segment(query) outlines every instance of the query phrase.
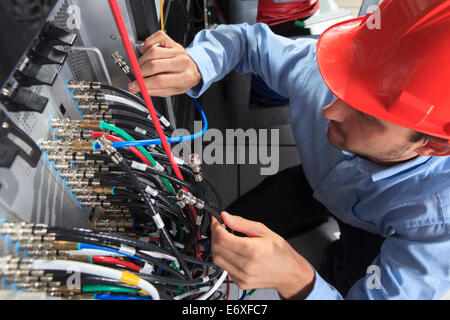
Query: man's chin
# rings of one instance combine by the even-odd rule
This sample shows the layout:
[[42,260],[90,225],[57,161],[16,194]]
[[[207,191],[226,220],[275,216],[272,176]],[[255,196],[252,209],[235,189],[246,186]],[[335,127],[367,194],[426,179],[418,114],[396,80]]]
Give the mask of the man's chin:
[[330,144],[334,147],[340,150],[347,151],[349,151],[346,149],[346,145],[345,141],[338,141],[337,137],[336,136],[332,134],[332,133],[328,128],[327,133],[327,138]]

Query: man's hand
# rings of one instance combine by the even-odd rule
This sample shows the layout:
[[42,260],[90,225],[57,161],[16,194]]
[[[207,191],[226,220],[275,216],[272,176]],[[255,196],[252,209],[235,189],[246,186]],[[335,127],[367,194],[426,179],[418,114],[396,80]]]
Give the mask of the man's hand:
[[[151,96],[155,96],[166,97],[184,93],[201,82],[201,75],[196,65],[186,52],[182,46],[174,41],[163,31],[158,31],[146,39],[141,51],[142,55],[138,61],[148,91]],[[136,81],[130,83],[128,88],[130,92],[135,93],[140,91]]]
[[303,299],[311,292],[314,281],[314,271],[308,262],[300,255],[281,237],[259,222],[250,221],[238,216],[234,216],[222,211],[223,222],[232,230],[246,234],[249,237],[239,237],[229,232],[213,217],[211,227],[212,235],[212,248],[213,262],[218,266],[227,271],[232,279],[241,289],[274,288],[286,299]]

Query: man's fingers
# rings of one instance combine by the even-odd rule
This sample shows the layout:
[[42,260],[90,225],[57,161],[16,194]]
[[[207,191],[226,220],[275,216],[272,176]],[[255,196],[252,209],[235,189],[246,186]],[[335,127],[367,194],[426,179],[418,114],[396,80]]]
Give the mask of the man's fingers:
[[173,48],[152,47],[147,50],[138,60],[139,65],[141,66],[145,63],[150,60],[164,59],[168,59],[173,58],[179,55],[181,51],[177,49]]
[[188,65],[185,56],[179,56],[170,59],[166,59],[150,60],[141,65],[141,70],[143,77],[150,77],[157,74],[166,72],[171,73],[180,73],[184,71]]
[[148,37],[145,41],[143,46],[141,50],[141,52],[143,55],[146,51],[148,49],[159,43],[162,47],[169,48],[173,47],[177,45],[177,43],[170,38],[165,32],[161,31],[157,31],[157,32]]
[[248,261],[247,257],[243,256],[236,252],[213,243],[212,246],[212,251],[213,263],[218,258],[222,259],[227,262],[231,265],[237,270],[243,270],[248,262]]
[[226,212],[222,212],[222,218],[227,226],[231,229],[235,231],[243,233],[250,237],[257,237],[265,235],[269,230],[266,226],[261,223],[245,219],[239,216],[232,215]]
[[[181,91],[184,92],[184,88],[188,87],[192,80],[188,74],[181,76],[178,74],[161,73],[144,79],[145,85],[150,95],[152,91],[170,90],[169,91],[177,92]],[[130,83],[129,89],[132,89]]]
[[251,239],[247,238],[244,238],[234,235],[226,230],[225,228],[216,221],[211,226],[212,245],[217,248],[219,247],[224,248],[242,256],[247,257],[252,254],[253,249]]

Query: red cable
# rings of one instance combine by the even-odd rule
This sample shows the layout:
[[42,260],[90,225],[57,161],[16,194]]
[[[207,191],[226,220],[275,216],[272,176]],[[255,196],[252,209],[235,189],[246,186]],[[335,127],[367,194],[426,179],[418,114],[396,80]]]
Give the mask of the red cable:
[[[109,140],[115,142],[124,141],[124,140],[120,138],[103,132],[91,131],[91,134],[92,138],[101,138],[99,137],[104,136]],[[150,162],[141,151],[140,151],[135,147],[126,147],[131,151],[137,156],[146,164],[149,166],[153,166]],[[196,215],[195,208],[193,212],[194,219],[196,219]],[[198,253],[197,256],[198,259],[202,260],[201,255]],[[182,209],[180,207],[180,211],[183,216],[185,216],[185,215]],[[197,237],[198,241],[200,239],[200,235],[198,232]],[[201,245],[197,244],[198,248],[198,251],[200,250],[200,246]]]
[[[176,162],[169,144],[168,143],[165,135],[146,87],[138,62],[136,55],[128,35],[127,31],[117,0],[108,0],[115,21],[132,68],[134,74],[144,100],[158,135],[162,143],[165,152],[168,158],[176,176],[181,180],[184,180],[180,170]],[[197,215],[193,206],[189,206],[195,222]],[[188,191],[185,187],[182,187],[183,190]]]
[[128,35],[126,28],[117,0],[108,0],[111,9],[117,26],[122,39],[123,44],[127,53],[133,71],[150,115],[154,124],[154,126],[161,141],[175,174],[179,179],[183,180],[182,175],[176,163],[172,152],[166,138],[163,130],[148,92],[139,66],[138,61]]
[[99,256],[92,256],[92,261],[96,263],[110,264],[114,265],[118,265],[134,271],[139,272],[142,268],[133,263],[116,258],[111,257]]
[[302,18],[310,16],[318,10],[320,5],[319,0],[299,1],[280,3],[276,3],[272,0],[259,0],[258,7],[257,22],[263,22],[270,26],[279,24],[294,20],[302,19]]

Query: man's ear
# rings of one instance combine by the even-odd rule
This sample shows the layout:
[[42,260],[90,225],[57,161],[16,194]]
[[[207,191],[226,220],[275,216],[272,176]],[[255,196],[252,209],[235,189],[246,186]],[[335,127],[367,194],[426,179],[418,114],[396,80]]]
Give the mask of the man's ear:
[[443,139],[439,141],[432,139],[431,139],[426,142],[426,144],[416,149],[415,148],[415,152],[422,156],[449,156],[450,154],[450,143],[444,140]]

